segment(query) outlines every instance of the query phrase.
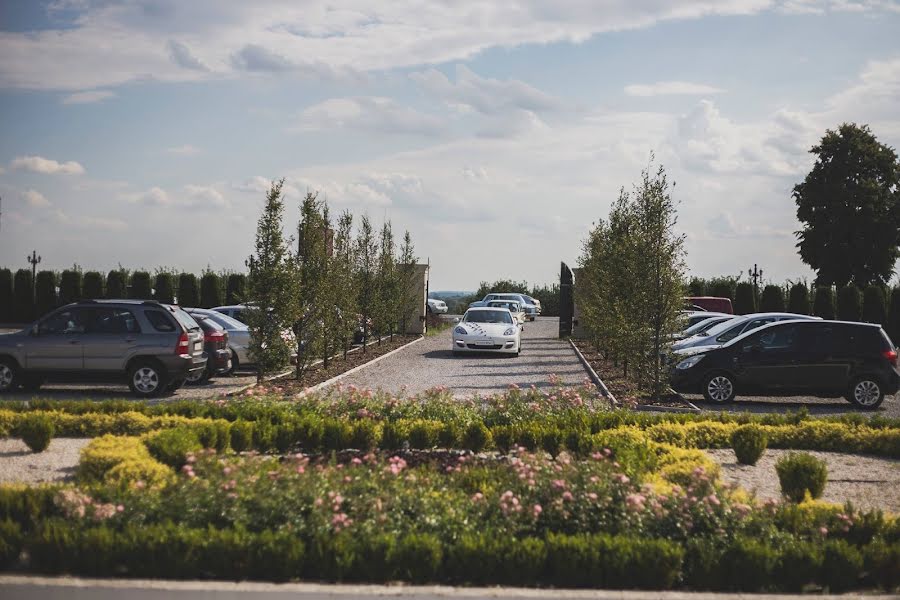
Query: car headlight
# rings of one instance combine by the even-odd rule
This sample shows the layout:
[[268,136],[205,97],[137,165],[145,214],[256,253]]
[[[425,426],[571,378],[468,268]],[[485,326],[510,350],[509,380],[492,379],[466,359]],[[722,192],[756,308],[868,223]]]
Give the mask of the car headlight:
[[468,331],[462,327],[460,326],[459,326],[454,329],[454,332],[460,335],[469,335]]
[[683,370],[689,369],[694,366],[702,360],[704,356],[703,354],[697,354],[699,355],[692,356],[681,361],[676,365],[676,369]]
[[503,335],[506,336],[514,335],[515,331],[515,329],[511,327],[505,331]]

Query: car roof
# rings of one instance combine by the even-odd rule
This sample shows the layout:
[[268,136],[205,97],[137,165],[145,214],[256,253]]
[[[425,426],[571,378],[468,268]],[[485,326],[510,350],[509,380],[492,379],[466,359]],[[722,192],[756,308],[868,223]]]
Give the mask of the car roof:
[[160,302],[155,300],[129,299],[84,299],[69,304],[68,306],[102,304],[122,304],[136,306],[144,305],[151,306],[156,306],[176,308],[180,308],[178,305]]
[[689,319],[695,316],[705,316],[709,317],[724,316],[730,317],[735,316],[728,313],[717,312],[709,311],[683,311]]
[[772,322],[743,333],[722,345],[723,348],[733,345],[734,343],[747,337],[751,334],[765,330],[770,328],[793,324],[820,324],[837,324],[855,326],[863,326],[875,328],[881,328],[879,324],[848,321],[829,320],[810,318],[804,318],[802,319],[790,319]]
[[503,307],[479,306],[481,307],[472,307],[466,310],[467,312],[471,311],[475,312],[476,311],[482,311],[509,310]]

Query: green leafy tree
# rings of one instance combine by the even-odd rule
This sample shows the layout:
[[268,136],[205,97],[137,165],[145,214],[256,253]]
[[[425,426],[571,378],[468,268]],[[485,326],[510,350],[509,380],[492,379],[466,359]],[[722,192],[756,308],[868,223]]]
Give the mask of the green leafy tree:
[[757,301],[753,285],[749,282],[740,282],[736,285],[734,305],[733,306],[735,314],[741,315],[754,313],[758,312],[757,307]]
[[123,299],[127,297],[126,288],[126,273],[121,269],[108,271],[106,282],[106,298],[111,299]]
[[861,296],[859,288],[853,284],[849,284],[840,288],[839,287],[837,299],[837,316],[839,320],[850,321],[860,321],[862,317],[861,306]]
[[20,269],[16,271],[14,279],[14,290],[13,317],[16,322],[22,323],[31,321],[37,317],[35,309],[33,294],[34,293],[32,275],[31,271],[27,269]]
[[862,312],[862,320],[869,323],[876,323],[880,325],[887,325],[888,321],[887,316],[887,309],[884,288],[880,285],[870,285],[865,288],[863,295]]
[[788,305],[787,311],[792,313],[806,315],[810,314],[809,289],[805,283],[799,282],[794,284],[790,287]]
[[692,277],[688,285],[688,295],[694,297],[700,297],[706,295],[706,282],[704,279],[696,277]]
[[833,288],[830,286],[817,286],[815,290],[813,306],[813,314],[824,319],[830,320],[835,318],[836,313],[835,308],[835,301]]
[[307,192],[300,206],[300,221],[298,227],[298,258],[299,280],[298,306],[299,318],[294,326],[298,341],[298,357],[295,376],[299,379],[317,357],[330,353],[330,340],[326,340],[327,328],[334,323],[335,317],[333,304],[329,306],[328,272],[329,264],[328,247],[329,225],[326,221],[324,203],[319,199],[317,192]]
[[728,298],[735,301],[736,287],[740,277],[728,276],[722,276],[716,277],[710,280],[707,285],[707,291],[710,296],[717,297]]
[[60,305],[63,305],[78,301],[83,298],[82,291],[82,276],[81,269],[65,269],[61,274],[59,280],[59,297],[58,301]]
[[57,297],[56,285],[57,281],[56,275],[53,271],[45,270],[37,272],[35,286],[35,302],[38,315],[45,315],[59,305]]
[[785,312],[784,293],[782,287],[774,284],[769,284],[764,287],[761,298],[760,307],[760,312]]
[[894,287],[891,291],[887,332],[892,341],[895,345],[900,343],[900,287]]
[[528,294],[529,288],[527,281],[517,281],[505,279],[501,279],[493,282],[482,281],[478,289],[475,294],[477,300],[481,300],[488,294],[493,292],[508,293],[515,293]]
[[13,289],[13,276],[11,270],[6,267],[0,270],[0,323],[10,323],[14,321],[13,304],[13,298],[14,294]]
[[418,296],[414,279],[416,271],[417,258],[415,254],[415,250],[410,231],[405,231],[397,261],[399,306],[396,320],[398,324],[400,333],[408,333],[410,325],[410,320],[416,313],[416,301]]
[[[878,142],[867,126],[843,123],[836,131],[828,130],[820,143],[810,150],[818,158],[803,182],[794,186],[793,197],[797,205],[797,216],[804,228],[798,232],[800,258],[817,272],[817,282],[842,286],[852,282],[860,287],[872,283],[885,283],[894,271],[894,266],[900,254],[898,247],[900,240],[900,164],[894,149]],[[859,243],[863,236],[866,243]]]
[[151,277],[149,273],[145,271],[136,271],[132,273],[129,292],[129,298],[145,300],[152,299]]
[[185,307],[200,307],[199,287],[197,279],[195,275],[191,273],[180,273],[178,280],[178,292],[177,297],[179,305]]
[[103,275],[97,271],[89,271],[84,274],[83,283],[83,294],[86,299],[98,299],[102,298],[104,293],[103,288]]
[[335,298],[335,302],[341,316],[338,333],[345,359],[358,326],[358,291],[356,287],[355,269],[356,261],[354,249],[353,230],[353,214],[345,210],[340,216],[338,220],[334,238],[334,252],[330,276],[334,287],[338,292]]
[[399,292],[396,271],[396,249],[391,222],[387,220],[383,225],[377,242],[379,247],[376,272],[374,313],[375,325],[381,336],[388,334],[392,340],[396,322]]
[[226,291],[226,296],[225,301],[227,305],[232,305],[241,303],[246,293],[246,275],[242,273],[232,273],[227,276]]
[[219,276],[214,272],[207,269],[203,274],[200,281],[200,306],[203,308],[211,308],[222,305],[222,300]]
[[358,294],[358,303],[363,323],[363,345],[362,352],[366,353],[366,346],[371,333],[369,325],[373,317],[376,292],[375,288],[377,267],[377,255],[378,247],[369,216],[364,214],[361,219],[360,226],[355,242],[356,270],[356,287]]
[[289,362],[292,348],[291,340],[285,337],[284,332],[292,327],[298,317],[297,293],[298,289],[298,276],[295,257],[291,255],[288,241],[284,239],[283,228],[284,199],[282,195],[283,179],[272,184],[268,192],[262,214],[258,221],[253,254],[247,259],[248,275],[248,299],[256,309],[247,312],[247,319],[251,334],[250,351],[257,365],[257,379],[260,384],[265,375],[283,367]]
[[530,296],[541,302],[542,312],[542,316],[559,316],[560,290],[558,283],[547,285],[535,285],[529,293]]
[[174,303],[175,294],[174,285],[174,278],[171,272],[161,271],[156,274],[154,285],[155,292],[154,296],[156,300],[162,303],[169,304]]

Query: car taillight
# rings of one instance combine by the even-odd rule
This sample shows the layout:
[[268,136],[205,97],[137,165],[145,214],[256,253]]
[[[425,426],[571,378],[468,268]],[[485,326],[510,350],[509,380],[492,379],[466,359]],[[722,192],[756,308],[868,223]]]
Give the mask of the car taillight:
[[226,332],[217,331],[205,334],[205,342],[212,343],[214,344],[216,348],[223,348],[226,346],[227,336]]
[[898,352],[894,349],[889,350],[884,350],[883,355],[894,367],[898,366]]
[[180,336],[177,344],[175,353],[178,355],[189,354],[190,352],[190,342],[189,337],[187,332],[183,332]]

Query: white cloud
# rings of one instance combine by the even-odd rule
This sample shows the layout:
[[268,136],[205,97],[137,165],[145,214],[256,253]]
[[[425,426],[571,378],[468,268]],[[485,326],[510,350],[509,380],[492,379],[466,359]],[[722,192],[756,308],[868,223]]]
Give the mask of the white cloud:
[[336,98],[327,100],[309,107],[303,110],[294,129],[298,131],[310,131],[340,129],[362,130],[372,133],[432,136],[440,134],[444,127],[442,121],[436,117],[399,104],[392,99],[381,97],[354,97],[352,98]]
[[50,206],[51,204],[45,196],[36,190],[30,189],[22,193],[22,196],[28,205],[34,208],[45,208]]
[[630,96],[645,97],[669,95],[710,95],[723,93],[726,90],[712,86],[707,85],[681,81],[664,81],[651,84],[634,84],[628,85],[624,88],[624,92]]
[[13,169],[19,169],[46,174],[72,174],[77,175],[84,174],[85,170],[78,162],[70,161],[61,163],[51,159],[47,159],[39,156],[22,156],[14,159],[9,166]]
[[188,185],[184,188],[186,193],[185,204],[190,207],[199,209],[214,208],[222,208],[228,205],[224,197],[218,190],[210,186],[192,185]]
[[189,144],[186,144],[181,146],[167,148],[166,150],[168,153],[180,156],[191,156],[196,155],[200,153],[200,149],[196,147]]
[[95,103],[116,96],[116,94],[109,90],[89,90],[91,91],[79,92],[71,94],[64,97],[61,102],[65,105]]
[[94,232],[102,231],[111,232],[122,232],[129,228],[127,223],[123,219],[104,217],[95,217],[83,215],[79,215],[73,216],[61,210],[56,210],[53,214],[56,221],[64,228],[72,228]]
[[183,43],[173,40],[169,40],[168,45],[168,49],[172,60],[178,65],[186,69],[203,72],[207,72],[211,69],[194,55],[188,46]]
[[144,204],[150,206],[165,206],[171,203],[170,197],[166,191],[158,187],[153,187],[146,191],[138,194],[130,195],[129,197],[132,201]]

